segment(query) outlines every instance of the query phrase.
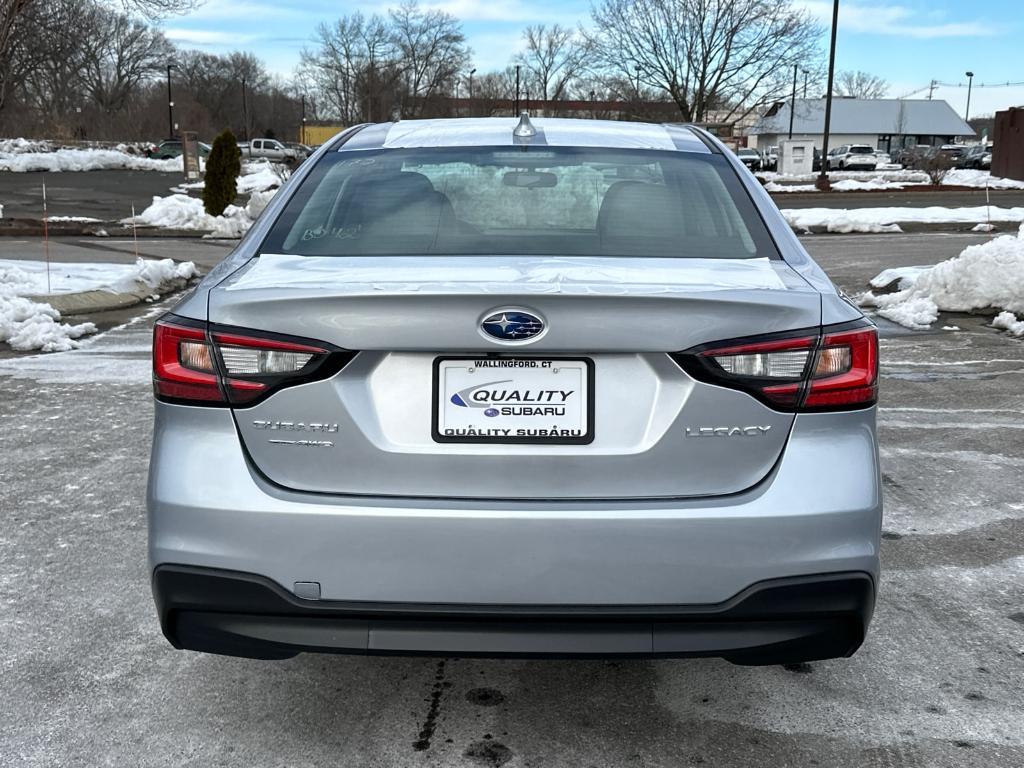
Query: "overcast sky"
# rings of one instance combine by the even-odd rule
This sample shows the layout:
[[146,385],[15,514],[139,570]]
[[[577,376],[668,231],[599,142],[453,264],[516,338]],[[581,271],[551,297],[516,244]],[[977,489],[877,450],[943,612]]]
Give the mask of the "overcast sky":
[[[837,69],[861,69],[885,77],[891,84],[891,96],[925,97],[930,80],[963,85],[936,89],[935,98],[944,98],[962,115],[966,105],[966,70],[975,72],[971,111],[974,116],[1024,103],[1024,87],[982,87],[978,85],[1023,81],[1024,16],[1019,0],[993,0],[970,3],[952,0],[909,0],[898,4],[841,1]],[[394,2],[339,2],[335,0],[207,0],[198,10],[163,22],[167,35],[179,45],[220,53],[235,50],[252,51],[264,59],[272,71],[289,78],[317,24],[355,11],[384,13]],[[445,10],[461,19],[479,72],[503,68],[521,47],[521,31],[527,24],[556,23],[574,27],[589,21],[590,0],[434,0],[420,5]],[[830,22],[832,3],[828,0],[798,0],[827,26]]]

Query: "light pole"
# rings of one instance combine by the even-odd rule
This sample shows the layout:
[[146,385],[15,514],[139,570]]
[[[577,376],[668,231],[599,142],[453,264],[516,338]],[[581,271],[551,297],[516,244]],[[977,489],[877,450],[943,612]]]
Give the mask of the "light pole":
[[172,95],[171,78],[171,70],[177,66],[172,63],[168,63],[166,67],[167,79],[168,118],[168,124],[169,128],[168,133],[168,138],[173,140],[174,136],[173,110],[174,104]]
[[822,159],[820,173],[816,183],[817,188],[822,191],[828,191],[830,187],[827,170],[828,164],[829,139],[834,78],[834,71],[839,5],[839,0],[834,0],[831,31],[826,99],[822,151]]
[[635,89],[638,103],[640,100],[640,69],[641,69],[639,65],[635,65],[634,70],[635,70],[636,80]]
[[793,81],[791,101],[791,106],[789,120],[788,139],[792,139],[794,121],[795,111],[795,105],[797,84],[798,64],[793,64]]
[[470,70],[468,77],[468,81],[469,99],[470,103],[469,108],[469,116],[472,116],[474,112],[473,103],[474,94],[473,93],[473,78],[476,71],[476,67]]
[[974,73],[972,71],[968,71],[965,73],[969,80],[967,97],[967,101],[965,113],[965,122],[969,121],[971,94]]
[[[243,133],[245,142],[249,142],[249,125],[246,90],[246,78],[243,76],[241,80],[242,92]],[[251,154],[251,146],[250,148],[250,156]]]
[[520,109],[520,65],[516,65],[515,68],[516,79],[515,90],[515,101],[514,116],[518,116]]
[[802,98],[807,99],[808,83],[808,77],[810,73],[809,70],[803,70],[804,78]]

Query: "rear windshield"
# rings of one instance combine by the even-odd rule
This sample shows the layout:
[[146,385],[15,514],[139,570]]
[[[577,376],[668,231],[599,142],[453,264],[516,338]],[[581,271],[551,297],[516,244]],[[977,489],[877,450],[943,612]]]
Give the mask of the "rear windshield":
[[861,145],[855,145],[851,146],[849,152],[853,154],[873,154],[876,150],[872,147]]
[[289,201],[262,244],[261,252],[317,256],[408,255],[607,255],[650,257],[739,258],[778,257],[765,226],[725,157],[668,151],[530,147],[469,147],[330,152],[324,156]]

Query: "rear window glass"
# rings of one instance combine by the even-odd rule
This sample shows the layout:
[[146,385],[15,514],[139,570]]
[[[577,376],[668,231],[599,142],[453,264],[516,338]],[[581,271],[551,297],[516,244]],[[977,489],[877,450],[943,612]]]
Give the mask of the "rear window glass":
[[872,154],[876,151],[874,148],[867,146],[859,146],[855,145],[850,147],[850,153],[857,154]]
[[778,256],[764,225],[732,168],[722,156],[667,151],[515,147],[434,148],[336,152],[325,155],[288,202],[262,245],[262,252],[320,256],[399,255],[605,255],[653,257],[749,258]]

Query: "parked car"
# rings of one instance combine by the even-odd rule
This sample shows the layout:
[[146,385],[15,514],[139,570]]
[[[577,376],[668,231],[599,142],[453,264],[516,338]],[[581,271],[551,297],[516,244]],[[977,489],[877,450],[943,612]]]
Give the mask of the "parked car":
[[748,168],[752,171],[758,171],[762,169],[763,165],[763,161],[761,155],[756,149],[750,148],[739,148],[736,153],[740,161]]
[[[146,156],[155,159],[168,159],[179,157],[183,152],[183,143],[179,140],[164,140],[160,144],[150,146],[146,151]],[[198,142],[199,151],[200,157],[207,157],[211,149],[211,146],[202,142]]]
[[956,168],[986,170],[991,170],[992,154],[992,145],[978,144],[967,148],[961,155],[956,164]]
[[949,144],[951,145],[943,145],[939,151],[941,155],[955,165],[959,160],[966,148],[964,145]]
[[915,145],[917,146],[904,147],[897,150],[892,156],[893,161],[901,165],[907,169],[918,169],[931,157],[936,153],[936,148],[930,145]]
[[763,167],[767,170],[777,170],[778,164],[779,147],[775,145],[766,147],[763,157]]
[[300,161],[305,159],[312,154],[314,150],[310,147],[304,144],[297,142],[285,142],[285,146],[295,151],[297,157]]
[[299,159],[297,151],[286,146],[281,142],[275,139],[261,138],[263,139],[254,139],[247,143],[243,142],[238,144],[244,159],[266,159],[274,162],[293,163]]
[[876,160],[876,170],[885,166],[890,166],[894,165],[891,155],[887,152],[882,150],[876,149],[874,153]]
[[828,170],[874,170],[877,165],[874,148],[868,145],[858,144],[843,145],[830,151],[828,158]]
[[851,655],[861,643],[872,614],[878,577],[882,495],[876,435],[877,330],[813,262],[759,184],[716,137],[696,127],[523,117],[514,130],[507,119],[426,120],[358,126],[337,136],[316,160],[300,166],[259,225],[205,281],[158,320],[154,333],[155,430],[147,496],[152,585],[163,633],[178,648],[271,660],[311,651],[453,655],[721,656],[742,664],[778,664]]

